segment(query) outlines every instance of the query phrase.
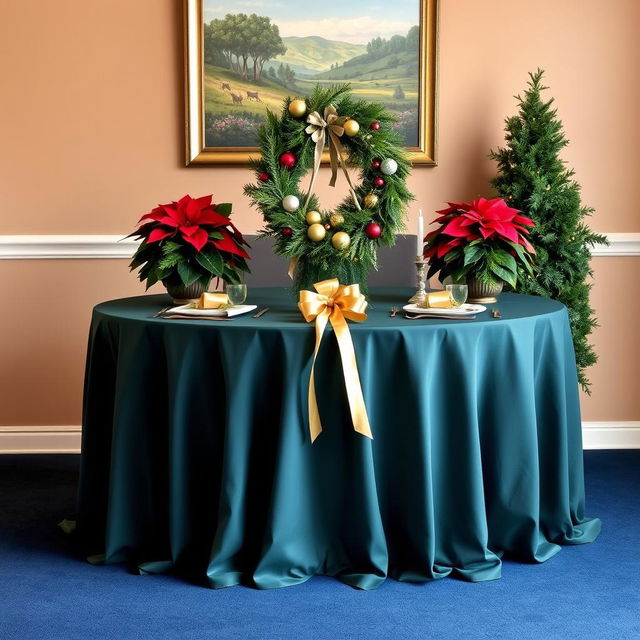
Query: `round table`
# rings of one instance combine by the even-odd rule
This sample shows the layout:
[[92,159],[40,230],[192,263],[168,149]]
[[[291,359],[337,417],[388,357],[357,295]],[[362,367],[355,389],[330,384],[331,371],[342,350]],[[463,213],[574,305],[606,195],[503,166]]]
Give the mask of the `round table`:
[[498,300],[502,318],[492,318],[488,310],[471,321],[389,318],[390,305],[401,305],[411,292],[403,289],[371,289],[367,322],[349,323],[374,440],[363,437],[352,430],[336,340],[329,326],[316,363],[316,389],[324,431],[312,445],[308,432],[307,393],[315,335],[297,309],[294,294],[286,289],[267,288],[250,290],[248,302],[271,309],[264,317],[239,316],[227,322],[153,319],[153,313],[170,303],[167,296],[144,296],[103,303],[94,308],[86,370],[78,530],[89,554],[102,553],[106,562],[130,562],[147,573],[171,570],[214,588],[242,583],[262,588],[290,586],[317,574],[330,575],[358,588],[375,588],[387,577],[408,581],[424,581],[451,575],[475,582],[499,578],[503,553],[526,562],[548,560],[562,545],[587,543],[598,537],[600,521],[585,517],[580,415],[575,362],[566,309],[553,300],[505,293]]

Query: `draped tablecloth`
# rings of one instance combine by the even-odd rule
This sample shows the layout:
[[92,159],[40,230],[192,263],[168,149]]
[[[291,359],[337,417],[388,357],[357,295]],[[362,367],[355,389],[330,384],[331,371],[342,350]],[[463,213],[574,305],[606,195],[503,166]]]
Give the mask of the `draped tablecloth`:
[[374,440],[352,431],[335,336],[328,327],[316,365],[316,388],[324,432],[311,445],[307,418],[307,393],[314,341],[314,328],[303,321],[290,290],[269,288],[251,290],[248,302],[271,307],[263,318],[237,317],[229,322],[162,320],[150,316],[170,301],[167,296],[144,296],[102,303],[93,312],[86,369],[78,531],[89,553],[103,553],[105,562],[129,562],[148,573],[170,570],[214,588],[242,583],[266,589],[297,584],[316,574],[330,575],[358,588],[375,588],[387,577],[407,581],[425,581],[451,575],[473,582],[500,578],[502,554],[527,562],[548,560],[564,545],[590,542],[599,535],[600,520],[585,517],[581,427],[576,369],[566,308],[556,301],[506,293],[499,300],[502,319],[492,319],[487,311],[472,321],[412,320],[387,315],[391,304],[402,304],[409,291],[397,289],[371,289],[368,321],[350,326]]

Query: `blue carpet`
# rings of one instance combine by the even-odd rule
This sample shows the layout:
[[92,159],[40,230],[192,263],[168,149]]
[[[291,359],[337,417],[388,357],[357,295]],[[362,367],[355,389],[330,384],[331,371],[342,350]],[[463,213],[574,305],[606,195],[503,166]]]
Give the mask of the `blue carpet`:
[[356,591],[333,579],[318,577],[294,588],[266,591],[237,587],[215,591],[195,586],[172,576],[137,576],[120,566],[93,567],[79,559],[70,540],[57,530],[56,522],[74,511],[78,456],[0,456],[0,639],[89,640],[136,638],[226,639],[495,638],[640,638],[640,451],[586,452],[587,513],[602,518],[603,532],[595,544],[565,548],[545,565],[529,565],[504,561],[502,580],[473,584],[450,579],[419,585],[386,581],[377,591]]

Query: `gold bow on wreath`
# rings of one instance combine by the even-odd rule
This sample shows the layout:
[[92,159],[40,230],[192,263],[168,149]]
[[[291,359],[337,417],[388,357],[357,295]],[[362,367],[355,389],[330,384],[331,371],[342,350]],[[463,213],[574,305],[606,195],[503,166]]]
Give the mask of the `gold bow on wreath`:
[[350,412],[354,430],[362,435],[372,438],[370,426],[359,377],[353,344],[346,319],[361,322],[367,319],[365,311],[368,303],[361,293],[358,284],[341,285],[337,279],[331,279],[313,284],[317,292],[306,290],[300,291],[298,306],[308,324],[315,320],[316,340],[310,378],[308,396],[309,426],[312,443],[322,431],[315,390],[314,369],[317,356],[326,324],[330,322],[334,330],[338,343]]
[[355,191],[346,167],[344,151],[340,138],[344,133],[344,123],[350,118],[346,116],[338,116],[336,109],[333,105],[328,105],[324,111],[324,118],[316,111],[311,112],[307,118],[308,125],[305,130],[306,134],[311,134],[312,139],[315,143],[314,158],[311,181],[305,203],[305,208],[307,207],[320,166],[327,134],[329,138],[330,163],[332,175],[329,186],[335,186],[339,164],[342,168],[349,186],[350,192],[357,209],[361,210]]

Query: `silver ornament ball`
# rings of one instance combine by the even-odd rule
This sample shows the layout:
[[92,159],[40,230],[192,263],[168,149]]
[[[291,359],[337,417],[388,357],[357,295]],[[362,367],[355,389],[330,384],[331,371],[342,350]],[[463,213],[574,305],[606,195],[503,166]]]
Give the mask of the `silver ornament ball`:
[[388,158],[383,160],[380,166],[380,171],[385,175],[391,175],[395,174],[398,168],[398,165],[396,161]]
[[300,203],[298,197],[292,195],[288,195],[283,198],[282,203],[283,208],[288,212],[292,212],[296,211],[299,207]]

